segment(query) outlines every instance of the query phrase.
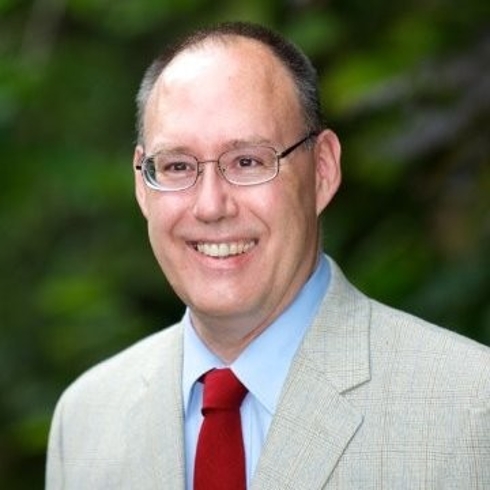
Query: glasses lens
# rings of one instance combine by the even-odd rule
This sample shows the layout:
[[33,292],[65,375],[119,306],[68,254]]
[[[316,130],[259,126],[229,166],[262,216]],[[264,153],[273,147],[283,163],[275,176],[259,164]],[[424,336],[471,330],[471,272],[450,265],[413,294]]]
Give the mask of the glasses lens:
[[147,181],[152,187],[163,190],[179,190],[184,189],[193,185],[196,179],[198,171],[198,162],[194,157],[187,155],[164,153],[159,153],[145,160],[144,171],[144,175]]
[[274,149],[267,147],[258,147],[252,147],[232,150],[221,155],[220,160],[220,166],[225,177],[230,183],[241,185],[252,185],[266,182],[276,176],[278,168],[276,154]]

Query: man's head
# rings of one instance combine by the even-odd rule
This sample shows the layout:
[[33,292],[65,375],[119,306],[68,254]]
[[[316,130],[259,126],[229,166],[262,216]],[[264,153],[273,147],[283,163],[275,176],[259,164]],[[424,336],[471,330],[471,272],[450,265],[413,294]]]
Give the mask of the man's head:
[[[233,357],[232,353],[225,354],[219,345],[245,345],[268,326],[288,305],[311,274],[318,256],[319,215],[334,195],[340,181],[338,140],[331,131],[321,131],[312,141],[307,141],[281,160],[278,175],[268,182],[244,186],[229,183],[215,161],[225,152],[238,151],[240,168],[261,165],[258,161],[249,159],[256,146],[273,147],[278,154],[320,127],[316,101],[308,105],[298,86],[297,78],[275,49],[258,37],[232,33],[195,37],[160,64],[151,76],[147,74],[140,95],[140,142],[135,151],[134,159],[137,199],[148,222],[151,243],[159,264],[176,292],[191,309],[195,327],[208,344],[224,357]],[[194,185],[184,190],[159,190],[149,186],[140,169],[141,163],[163,154],[171,166],[170,173],[181,175],[191,167],[186,162],[199,160],[199,175]],[[314,81],[314,72],[306,61],[305,68]],[[268,33],[261,28],[247,27],[254,32]]]

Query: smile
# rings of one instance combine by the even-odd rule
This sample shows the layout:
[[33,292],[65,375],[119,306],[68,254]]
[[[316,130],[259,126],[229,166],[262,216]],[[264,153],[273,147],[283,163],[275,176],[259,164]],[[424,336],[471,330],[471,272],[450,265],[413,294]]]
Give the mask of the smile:
[[195,250],[204,255],[215,258],[225,258],[242,254],[247,252],[256,245],[256,241],[254,239],[249,241],[242,241],[226,243],[213,243],[201,242],[194,244]]

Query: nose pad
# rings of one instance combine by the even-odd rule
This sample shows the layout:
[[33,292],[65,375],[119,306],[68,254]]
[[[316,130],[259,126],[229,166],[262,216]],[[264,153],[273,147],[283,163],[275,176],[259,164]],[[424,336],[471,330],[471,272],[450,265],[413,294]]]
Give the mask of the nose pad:
[[198,180],[200,176],[204,174],[205,165],[210,164],[217,164],[213,166],[216,174],[223,178],[224,178],[224,174],[217,160],[208,160],[206,161],[200,161],[198,165]]

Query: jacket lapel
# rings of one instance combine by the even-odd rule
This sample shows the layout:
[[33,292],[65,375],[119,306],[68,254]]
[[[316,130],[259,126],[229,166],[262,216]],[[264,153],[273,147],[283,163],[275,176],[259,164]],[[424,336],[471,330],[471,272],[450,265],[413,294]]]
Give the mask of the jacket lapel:
[[184,490],[185,474],[183,433],[183,406],[181,389],[182,351],[182,328],[174,327],[161,333],[166,338],[157,343],[158,351],[149,357],[142,373],[140,391],[127,418],[128,430],[128,438],[127,442],[128,454],[126,467],[128,488],[151,489],[167,489]]
[[264,447],[251,489],[270,490],[280,488],[293,488],[297,490],[314,490],[323,488],[349,443],[362,423],[363,415],[346,398],[344,394],[369,380],[369,301],[349,284],[335,264],[331,262],[331,283],[318,315],[295,357]]

